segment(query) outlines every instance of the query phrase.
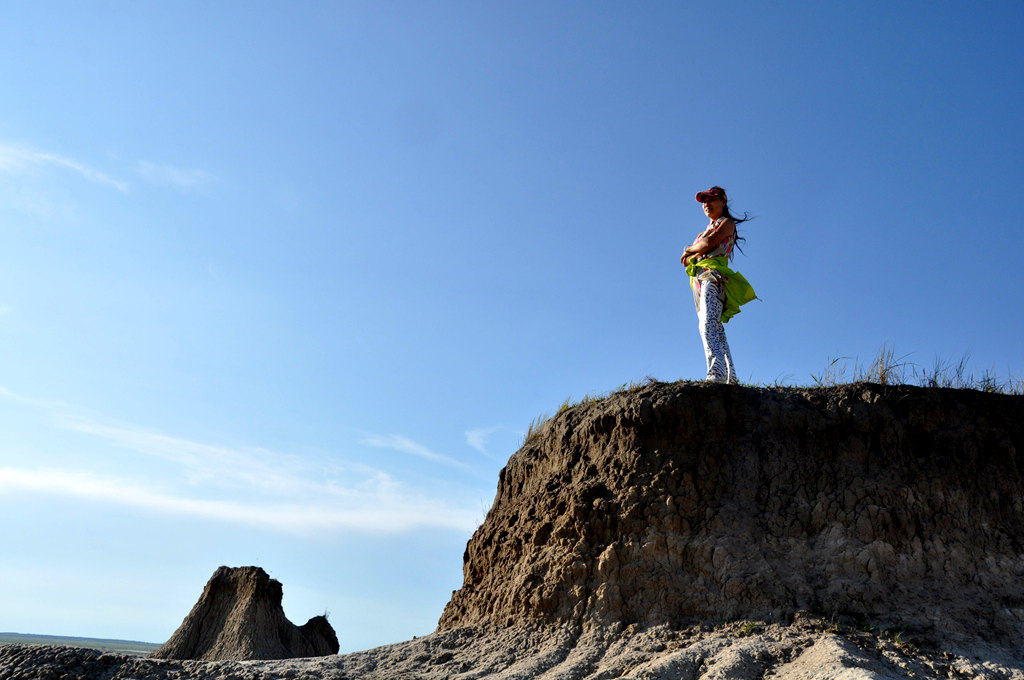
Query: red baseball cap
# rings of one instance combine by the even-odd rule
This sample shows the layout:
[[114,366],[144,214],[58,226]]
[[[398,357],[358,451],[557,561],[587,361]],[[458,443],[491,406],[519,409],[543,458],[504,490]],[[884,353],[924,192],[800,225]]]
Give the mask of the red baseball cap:
[[703,203],[711,199],[717,199],[728,200],[724,189],[718,186],[714,186],[705,191],[698,192],[695,197],[697,202]]

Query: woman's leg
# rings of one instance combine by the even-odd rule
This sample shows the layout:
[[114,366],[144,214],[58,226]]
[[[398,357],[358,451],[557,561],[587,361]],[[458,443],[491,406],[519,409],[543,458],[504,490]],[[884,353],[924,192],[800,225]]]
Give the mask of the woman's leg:
[[719,298],[719,286],[713,282],[703,282],[700,295],[700,307],[698,315],[699,329],[705,352],[707,367],[707,381],[737,383],[735,368],[721,319],[722,304]]

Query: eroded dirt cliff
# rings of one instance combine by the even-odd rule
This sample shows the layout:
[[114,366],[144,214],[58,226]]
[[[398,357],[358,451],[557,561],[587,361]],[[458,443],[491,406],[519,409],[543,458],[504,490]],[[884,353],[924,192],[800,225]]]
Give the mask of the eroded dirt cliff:
[[150,655],[155,659],[200,660],[206,661],[229,660],[279,659],[333,655],[339,651],[339,643],[334,630],[324,616],[313,617],[304,625],[296,626],[287,619],[282,608],[283,585],[260,568],[254,566],[234,568],[223,566],[216,570],[206,585],[199,599],[181,625],[167,642]]
[[441,631],[479,623],[503,626],[531,623],[583,622],[681,626],[698,620],[722,621],[742,618],[785,621],[799,611],[930,632],[940,637],[1019,640],[1024,620],[1024,397],[968,391],[863,384],[811,389],[761,389],[699,383],[653,384],[562,411],[530,438],[502,471],[494,506],[464,552],[464,586],[454,593],[439,622]]

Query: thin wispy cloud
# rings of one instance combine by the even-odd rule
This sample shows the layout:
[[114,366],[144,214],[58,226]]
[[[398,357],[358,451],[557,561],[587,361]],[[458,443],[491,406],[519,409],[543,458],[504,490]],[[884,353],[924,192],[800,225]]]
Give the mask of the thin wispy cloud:
[[181,190],[190,191],[203,190],[215,181],[215,177],[207,171],[200,169],[181,168],[166,164],[160,164],[147,161],[140,161],[137,165],[137,172],[147,181],[154,184],[168,186]]
[[[295,456],[274,452],[258,447],[233,447],[197,441],[137,426],[107,422],[63,402],[29,397],[0,386],[0,398],[27,407],[40,414],[56,428],[89,436],[125,450],[174,464],[186,482],[193,484],[246,487],[264,493],[281,495],[300,494],[308,491],[312,480],[323,480],[323,470],[312,471],[311,466]],[[375,474],[375,470],[361,466],[361,474]]]
[[325,460],[279,453],[257,447],[231,447],[174,436],[133,425],[112,424],[59,401],[36,399],[0,386],[0,399],[35,412],[43,423],[137,455],[121,460],[99,448],[99,455],[118,462],[117,477],[91,469],[76,469],[82,458],[53,462],[37,461],[38,467],[0,466],[0,491],[21,491],[141,509],[184,518],[199,518],[298,533],[319,530],[405,531],[418,528],[468,530],[476,526],[476,513],[445,496],[435,495],[406,486],[387,473],[358,461],[349,465],[335,456]]
[[467,444],[472,448],[489,457],[494,457],[487,448],[487,439],[502,428],[496,427],[488,427],[486,428],[477,428],[466,431],[465,436]]
[[107,424],[79,416],[65,416],[56,421],[62,428],[96,437],[122,448],[177,464],[191,483],[214,482],[220,485],[238,484],[259,489],[266,493],[290,494],[304,491],[309,483],[303,476],[304,466],[296,458],[254,447],[234,448],[199,442],[138,427]]
[[51,414],[57,414],[69,411],[69,406],[63,402],[52,400],[47,400],[30,397],[24,395],[13,391],[0,385],[0,398],[18,404]]
[[0,492],[29,492],[116,505],[168,515],[233,523],[292,533],[303,533],[328,530],[404,531],[427,528],[467,531],[476,527],[475,515],[468,510],[448,505],[437,499],[418,497],[387,482],[368,489],[338,491],[322,494],[308,502],[273,503],[197,498],[171,493],[157,487],[140,484],[131,480],[63,470],[0,467]]
[[59,169],[71,170],[89,181],[116,189],[122,192],[127,192],[129,187],[127,183],[111,176],[76,160],[59,154],[42,151],[23,146],[0,143],[0,172],[10,174],[21,173],[29,170],[46,167],[55,167]]
[[369,435],[360,440],[363,445],[393,450],[413,455],[430,461],[464,469],[469,469],[467,465],[450,457],[433,452],[428,448],[404,436],[396,434],[387,435]]

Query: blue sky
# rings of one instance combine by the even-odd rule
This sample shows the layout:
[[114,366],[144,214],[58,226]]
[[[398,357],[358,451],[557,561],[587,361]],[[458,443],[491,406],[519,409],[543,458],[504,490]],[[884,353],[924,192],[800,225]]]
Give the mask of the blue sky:
[[1017,2],[722,2],[222,2],[24,2],[0,9],[0,353],[0,577],[0,630],[164,641],[182,621],[216,566],[258,564],[284,583],[286,613],[296,623],[328,610],[345,652],[429,633],[461,576],[462,548],[493,500],[498,473],[532,420],[564,402],[650,376],[663,380],[702,378],[703,356],[679,252],[707,222],[692,194],[715,183],[727,187],[734,207],[757,217],[741,227],[747,253],[735,261],[761,296],[726,326],[739,374],[746,382],[807,384],[840,355],[867,362],[884,345],[921,367],[968,356],[970,371],[1019,376],[1024,369],[1021,268],[1014,263],[1022,245],[1024,5]]

